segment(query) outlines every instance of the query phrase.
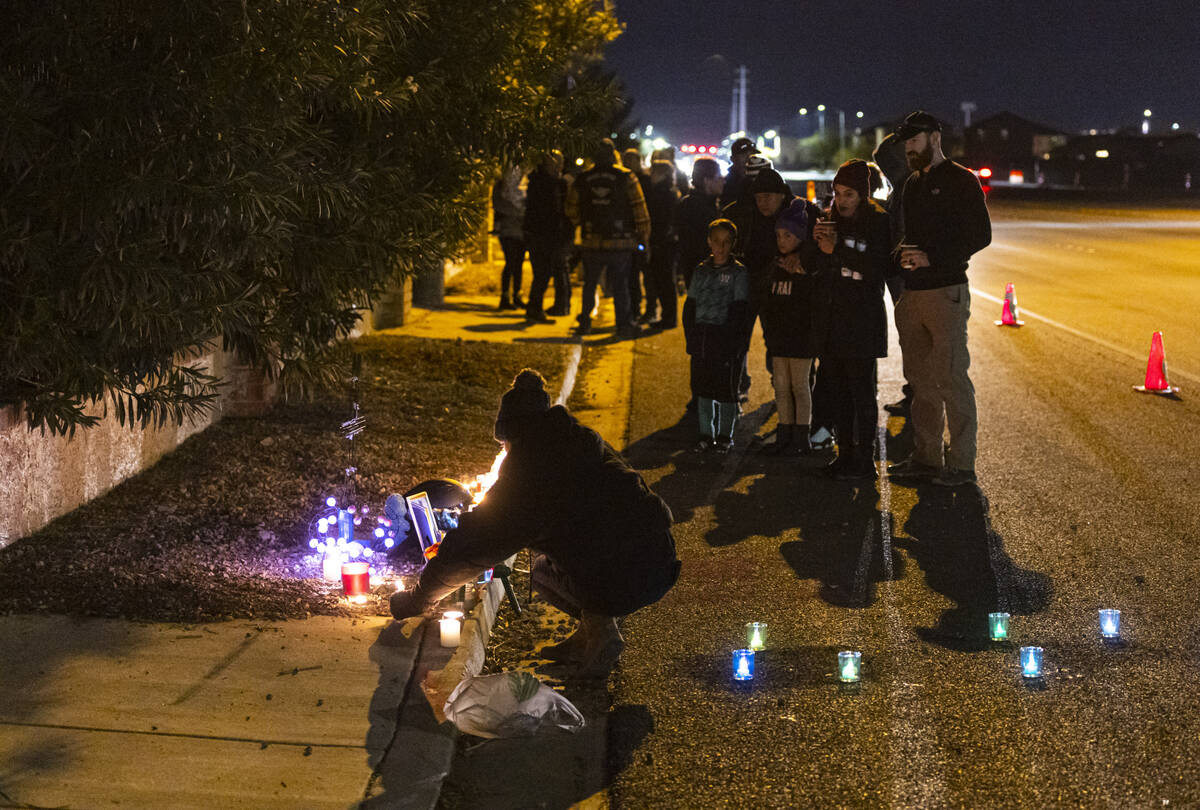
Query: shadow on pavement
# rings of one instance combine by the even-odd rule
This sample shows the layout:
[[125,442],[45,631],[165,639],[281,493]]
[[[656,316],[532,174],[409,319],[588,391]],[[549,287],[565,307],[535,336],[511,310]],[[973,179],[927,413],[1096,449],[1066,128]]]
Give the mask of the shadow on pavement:
[[595,719],[589,714],[588,724],[577,733],[550,732],[531,737],[471,741],[457,757],[451,774],[443,786],[438,806],[443,808],[484,807],[494,810],[526,808],[567,808],[607,788],[630,763],[636,751],[653,728],[653,721],[645,705],[620,705]]
[[956,604],[944,611],[933,628],[915,628],[916,634],[924,640],[954,651],[978,651],[990,648],[986,614],[1002,609],[1016,615],[1028,615],[1045,609],[1053,595],[1053,582],[1047,574],[1018,567],[1004,550],[1003,538],[991,527],[988,499],[976,485],[949,489],[925,483],[917,489],[918,499],[904,527],[909,537],[896,537],[895,544],[904,548],[925,574],[928,586]]
[[[885,550],[878,507],[878,494],[873,482],[855,486],[819,478],[801,492],[790,494],[790,508],[796,514],[794,523],[799,529],[800,540],[784,542],[780,546],[780,554],[800,579],[815,579],[820,583],[819,595],[827,603],[838,607],[863,608],[872,605],[876,597],[876,583],[899,579],[903,576],[904,560],[893,547]],[[783,493],[773,495],[764,493],[763,497],[785,497]]]

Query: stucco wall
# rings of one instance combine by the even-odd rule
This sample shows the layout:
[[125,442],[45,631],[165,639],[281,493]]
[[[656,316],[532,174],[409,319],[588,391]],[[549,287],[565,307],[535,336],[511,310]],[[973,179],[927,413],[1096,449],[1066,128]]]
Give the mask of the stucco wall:
[[[57,517],[107,492],[118,483],[148,467],[188,438],[226,415],[252,415],[263,411],[274,400],[274,386],[257,372],[242,365],[222,351],[206,356],[202,362],[228,383],[218,406],[207,419],[178,426],[169,424],[160,429],[143,429],[120,425],[114,416],[107,416],[94,428],[77,430],[72,439],[29,430],[22,415],[16,408],[0,408],[0,548],[32,533]],[[105,407],[98,405],[92,412],[103,416]]]

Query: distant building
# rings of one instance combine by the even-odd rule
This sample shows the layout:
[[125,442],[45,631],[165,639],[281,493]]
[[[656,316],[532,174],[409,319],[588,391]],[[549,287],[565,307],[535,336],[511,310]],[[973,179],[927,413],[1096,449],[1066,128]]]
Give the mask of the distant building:
[[1050,182],[1096,189],[1157,190],[1181,193],[1195,193],[1195,187],[1200,178],[1200,138],[1194,133],[1182,133],[1142,135],[1129,132],[1076,136],[1050,153],[1046,166]]
[[1032,183],[1045,182],[1044,163],[1055,150],[1068,142],[1068,136],[1064,133],[1006,111],[976,122],[964,129],[959,160],[973,170],[990,169],[994,180]]

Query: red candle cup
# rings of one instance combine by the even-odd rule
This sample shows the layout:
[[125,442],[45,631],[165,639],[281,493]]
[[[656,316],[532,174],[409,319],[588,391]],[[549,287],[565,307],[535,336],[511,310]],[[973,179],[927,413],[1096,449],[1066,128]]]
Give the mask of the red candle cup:
[[349,562],[342,565],[341,572],[344,594],[348,596],[358,596],[367,594],[369,590],[369,567],[367,562]]

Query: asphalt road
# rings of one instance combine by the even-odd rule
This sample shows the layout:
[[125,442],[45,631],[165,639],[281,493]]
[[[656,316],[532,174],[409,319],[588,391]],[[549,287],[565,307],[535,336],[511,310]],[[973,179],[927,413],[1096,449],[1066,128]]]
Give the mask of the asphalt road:
[[[1075,210],[995,204],[996,241],[972,263],[972,286],[997,298],[1014,281],[1027,325],[1022,330],[995,328],[1000,306],[976,294],[969,338],[980,414],[979,488],[902,487],[885,479],[867,488],[825,480],[810,461],[769,459],[744,449],[749,438],[771,426],[760,339],[751,360],[755,386],[734,455],[698,462],[686,455],[695,427],[679,421],[687,395],[681,334],[675,332],[637,342],[629,456],[675,510],[682,578],[665,600],[626,619],[627,648],[613,694],[609,754],[616,807],[1073,807],[1184,807],[1200,805],[1200,630],[1197,441],[1200,395],[1200,212]],[[769,644],[750,686],[734,687],[729,659],[750,619],[769,622]],[[1163,330],[1178,401],[1135,393],[1154,329]],[[834,680],[836,652],[862,650],[864,681],[848,688]],[[1024,643],[1045,648],[1045,678],[1029,682],[1020,676],[1016,647]],[[889,402],[900,389],[899,352],[893,333],[892,355],[880,368],[880,400]],[[1121,608],[1123,641],[1105,644],[1098,636],[1097,608]],[[998,607],[1013,613],[1010,643],[988,642],[985,614]],[[899,418],[883,423],[888,457],[899,458],[912,446]]]

